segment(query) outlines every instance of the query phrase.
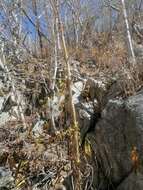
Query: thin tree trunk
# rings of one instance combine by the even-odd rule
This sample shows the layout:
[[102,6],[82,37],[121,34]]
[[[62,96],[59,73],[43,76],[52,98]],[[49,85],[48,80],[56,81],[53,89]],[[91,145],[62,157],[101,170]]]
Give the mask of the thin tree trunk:
[[122,2],[123,13],[125,22],[127,37],[128,41],[129,51],[132,57],[133,62],[132,63],[134,67],[136,65],[136,61],[133,45],[131,35],[129,25],[127,13],[126,8],[125,1],[124,0],[120,1]]
[[71,146],[70,146],[72,157],[73,157],[72,164],[73,173],[74,181],[75,190],[81,190],[81,177],[79,165],[80,163],[80,159],[79,144],[80,140],[79,139],[79,130],[76,115],[75,107],[73,101],[72,95],[71,82],[72,78],[71,77],[71,71],[69,62],[69,58],[67,49],[64,36],[64,32],[62,24],[61,25],[61,32],[62,42],[65,59],[66,66],[67,70],[67,84],[68,98],[70,106],[71,112],[71,127],[73,131],[73,135],[71,135]]
[[[55,1],[50,1],[51,7],[52,5],[53,13],[54,22],[53,29],[54,45],[54,71],[52,79],[52,88],[53,94],[52,101],[51,105],[53,103],[55,96],[55,90],[56,80],[58,69],[59,57],[59,53],[61,49],[60,39],[59,22],[59,16],[58,18],[59,12],[58,13],[59,9],[59,3],[57,0]],[[53,110],[51,106],[51,122],[53,131],[56,131],[56,128],[54,118],[52,112],[53,114]]]
[[61,36],[61,42],[63,49],[64,56],[66,65],[67,85],[67,92],[68,94],[66,98],[68,99],[67,102],[68,100],[67,104],[69,103],[70,108],[71,122],[71,131],[73,131],[73,133],[71,135],[70,144],[70,148],[72,159],[72,164],[73,174],[74,180],[75,190],[81,190],[81,178],[79,164],[80,164],[80,160],[79,143],[79,130],[77,122],[76,115],[75,107],[73,103],[72,93],[71,84],[71,71],[69,62],[69,58],[67,49],[65,41],[64,32],[63,26],[61,22],[60,17],[58,10],[59,7],[57,6],[59,1],[57,0],[55,1],[50,1],[56,19],[57,17],[58,19],[58,27],[60,27],[60,31],[58,30],[59,33],[57,35]]
[[37,7],[37,5],[36,0],[32,0],[33,11],[36,17],[36,28],[38,36],[39,43],[40,49],[40,53],[42,57],[43,48],[42,37],[40,30],[40,24],[38,16]]

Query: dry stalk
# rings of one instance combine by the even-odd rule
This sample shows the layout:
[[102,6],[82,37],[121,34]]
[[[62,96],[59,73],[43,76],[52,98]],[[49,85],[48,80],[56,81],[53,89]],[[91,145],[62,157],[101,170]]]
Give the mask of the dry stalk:
[[80,164],[80,160],[79,143],[79,130],[76,115],[75,107],[73,103],[72,92],[71,86],[72,80],[71,75],[71,71],[69,62],[69,58],[67,49],[64,36],[64,29],[62,23],[61,24],[61,39],[63,47],[64,56],[66,65],[67,81],[67,83],[68,99],[69,103],[71,112],[71,126],[73,130],[73,135],[71,135],[71,144],[70,149],[71,147],[71,153],[73,158],[72,162],[73,172],[74,180],[75,190],[81,190],[81,178],[79,164]]

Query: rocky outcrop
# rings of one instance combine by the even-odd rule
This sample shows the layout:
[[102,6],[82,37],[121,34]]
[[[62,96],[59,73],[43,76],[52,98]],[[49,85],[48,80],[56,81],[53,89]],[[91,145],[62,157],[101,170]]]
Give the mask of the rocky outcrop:
[[129,175],[117,189],[118,190],[142,190],[143,188],[143,175],[139,173],[138,174],[132,173],[133,174]]
[[[113,91],[117,85],[116,83],[114,86],[114,79],[110,79],[106,80],[106,78],[104,78],[100,80],[96,80],[92,78],[89,78],[83,82],[76,82],[73,87],[74,87],[73,90],[74,94],[73,97],[73,101],[75,105],[76,108],[78,121],[80,129],[81,137],[81,142],[83,142],[86,135],[88,133],[94,130],[95,125],[98,121],[100,119],[101,113],[106,104],[110,98],[116,97],[119,93],[120,89],[118,88],[116,88],[117,91],[118,92],[113,95]],[[113,89],[112,87],[113,85]]]
[[[6,125],[5,124],[9,121],[15,119],[15,120],[18,119],[22,118],[21,115],[23,114],[25,107],[25,99],[23,93],[19,90],[17,90],[17,83],[18,79],[15,79],[14,76],[12,77],[10,72],[5,62],[1,59],[0,60],[0,126]],[[22,87],[22,82],[21,85]]]
[[[143,172],[142,162],[143,160],[143,155],[142,151],[143,145],[143,91],[140,91],[139,93],[131,97],[126,100],[118,99],[113,100],[109,100],[105,108],[102,113],[100,121],[96,124],[94,132],[88,134],[87,137],[90,142],[93,152],[92,158],[93,167],[95,172],[94,177],[94,184],[96,188],[101,190],[112,189],[118,189],[119,190],[124,189],[128,190],[135,189],[143,189],[143,187],[140,179]],[[133,164],[131,158],[131,154],[133,147],[137,147],[137,152],[139,156],[139,162],[138,169],[137,174],[134,173]],[[136,178],[138,185],[134,188],[130,188],[134,182]],[[138,173],[140,171],[140,176]],[[134,180],[134,176],[136,176]]]

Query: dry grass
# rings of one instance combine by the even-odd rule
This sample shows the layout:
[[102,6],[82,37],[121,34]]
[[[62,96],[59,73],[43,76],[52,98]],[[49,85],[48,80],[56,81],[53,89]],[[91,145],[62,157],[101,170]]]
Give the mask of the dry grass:
[[109,36],[103,34],[99,36],[98,35],[98,39],[93,47],[89,48],[85,48],[81,47],[76,50],[76,51],[71,48],[69,48],[70,54],[76,59],[80,62],[80,71],[83,76],[88,76],[100,79],[101,76],[108,77],[117,77],[117,79],[120,84],[121,88],[123,91],[122,96],[127,97],[136,93],[143,85],[143,75],[141,65],[140,63],[139,66],[133,68],[128,58],[128,56],[124,42],[121,37],[116,38],[114,35],[109,41]]

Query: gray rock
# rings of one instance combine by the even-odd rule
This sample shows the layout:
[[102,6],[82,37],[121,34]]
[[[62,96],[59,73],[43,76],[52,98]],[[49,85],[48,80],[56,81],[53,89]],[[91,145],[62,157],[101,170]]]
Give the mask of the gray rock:
[[81,94],[84,89],[84,83],[81,81],[77,81],[79,82],[75,82],[72,86],[73,96],[73,103],[75,104],[79,103],[79,98]]
[[88,94],[91,101],[94,101],[96,99],[98,104],[97,107],[99,110],[97,111],[99,111],[103,110],[106,104],[110,98],[112,96],[109,93],[109,92],[112,93],[110,88],[112,87],[116,80],[115,78],[101,77],[101,79],[100,80],[96,80],[92,78],[89,78],[86,83],[85,88],[86,89],[89,91],[89,94]]
[[92,100],[96,99],[95,98],[99,101],[101,101],[101,100],[105,94],[106,90],[106,84],[101,80],[97,80],[90,78],[89,78],[86,83],[86,84],[85,88],[89,88],[89,93],[91,94],[89,94]]
[[12,107],[17,105],[17,103],[13,100],[11,95],[8,95],[5,99],[2,105],[2,106],[1,112],[9,112],[12,108]]
[[8,112],[4,112],[0,114],[0,126],[4,126],[11,118],[10,114]]
[[0,167],[0,189],[10,190],[13,186],[14,182],[14,178],[12,176],[12,172],[8,170],[8,169],[4,167]]
[[[96,158],[96,161],[93,166],[95,171],[95,176],[94,181],[98,187],[100,186],[100,189],[106,189],[109,185],[117,187],[120,182],[128,177],[132,173],[132,169],[131,152],[134,146],[137,147],[138,155],[139,153],[139,158],[142,163],[143,159],[142,149],[143,145],[143,91],[140,91],[138,94],[131,97],[124,101],[122,100],[110,100],[105,108],[102,113],[101,119],[97,124],[95,128],[95,132],[89,133],[86,138],[90,141],[94,154],[93,158]],[[143,174],[143,166],[140,164],[140,173]]]
[[41,120],[38,120],[32,130],[33,135],[36,137],[38,137],[43,134],[43,126],[45,122],[46,121]]
[[126,178],[117,189],[118,190],[142,190],[143,188],[143,175],[139,173],[137,174],[133,173],[129,175],[130,176]]
[[134,41],[134,47],[135,55],[141,57],[143,57],[143,45],[139,44],[136,44]]
[[47,103],[47,108],[51,111],[48,112],[47,119],[48,117],[51,118],[51,116],[52,116],[57,119],[59,116],[61,112],[60,110],[60,106],[64,100],[65,98],[65,96],[64,95],[60,96],[62,95],[58,96],[54,96],[53,99],[49,99]]
[[7,96],[5,95],[4,97],[0,97],[0,126],[1,126],[5,125],[8,121],[12,119],[10,112],[12,112],[12,111],[14,107],[15,106],[17,105],[15,101],[14,102],[11,96],[12,95],[7,95]]
[[85,136],[87,132],[91,126],[91,121],[94,113],[94,109],[93,104],[92,102],[82,102],[84,103],[80,103],[76,105],[77,116],[80,129],[81,138],[81,142],[83,141]]

